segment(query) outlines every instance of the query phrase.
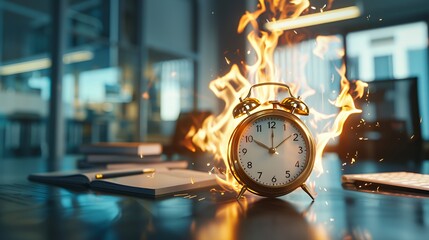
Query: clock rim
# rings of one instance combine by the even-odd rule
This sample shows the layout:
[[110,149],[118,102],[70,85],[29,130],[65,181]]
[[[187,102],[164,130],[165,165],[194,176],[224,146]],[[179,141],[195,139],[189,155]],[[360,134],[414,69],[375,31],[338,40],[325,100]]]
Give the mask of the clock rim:
[[[311,133],[305,124],[295,115],[286,111],[277,109],[265,109],[249,115],[236,126],[230,138],[228,145],[228,164],[231,172],[234,177],[241,185],[246,187],[248,191],[261,196],[274,197],[285,195],[302,186],[306,181],[310,175],[313,169],[315,160],[315,144]],[[263,117],[268,117],[270,116],[278,116],[286,118],[296,125],[304,134],[303,138],[308,147],[307,151],[308,151],[307,163],[302,172],[297,178],[290,183],[282,186],[268,186],[260,184],[247,175],[239,163],[238,152],[237,150],[238,146],[239,138],[246,127],[246,126]]]

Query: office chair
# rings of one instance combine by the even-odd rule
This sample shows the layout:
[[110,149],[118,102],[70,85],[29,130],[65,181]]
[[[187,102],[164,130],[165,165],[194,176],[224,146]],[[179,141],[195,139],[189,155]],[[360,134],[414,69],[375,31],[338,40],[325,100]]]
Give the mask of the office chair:
[[338,152],[340,157],[343,162],[350,162],[352,158],[357,159],[372,159],[380,161],[390,161],[403,162],[411,160],[420,162],[422,157],[422,140],[420,124],[420,117],[417,92],[417,78],[408,78],[404,79],[399,79],[377,80],[372,82],[368,82],[368,94],[361,99],[355,99],[356,108],[362,109],[362,113],[358,114],[352,114],[346,122],[342,133],[339,139]]

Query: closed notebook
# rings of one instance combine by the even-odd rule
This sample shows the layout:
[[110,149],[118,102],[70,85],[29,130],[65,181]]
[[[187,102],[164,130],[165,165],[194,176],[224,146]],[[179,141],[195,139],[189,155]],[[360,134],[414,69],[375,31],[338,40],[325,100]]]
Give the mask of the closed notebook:
[[100,163],[89,162],[85,159],[81,159],[77,161],[77,167],[80,169],[102,169],[113,170],[118,169],[122,169],[153,168],[162,168],[175,169],[179,168],[184,169],[188,168],[188,161],[186,160],[160,161],[162,162],[139,162],[141,163],[133,162],[108,162],[104,163],[100,162]]
[[89,171],[83,172],[79,171],[65,172],[37,173],[29,175],[28,179],[32,181],[57,185],[74,186],[80,187],[85,186],[96,190],[142,196],[155,197],[166,195],[208,187],[216,185],[216,180],[215,176],[205,172],[183,169],[178,169],[156,168],[154,173],[149,173],[102,179],[96,179],[97,174],[107,175],[120,173],[128,171],[136,171],[137,169],[106,170],[100,171]]
[[80,151],[84,154],[101,154],[106,155],[110,154],[123,155],[131,155],[138,156],[142,157],[148,155],[157,155],[162,154],[162,146],[160,143],[138,142],[103,142],[99,143],[91,144],[81,146]]
[[136,155],[126,155],[106,154],[107,155],[101,154],[91,154],[86,156],[85,155],[85,160],[89,163],[150,163],[166,161],[159,155],[148,155],[144,156]]

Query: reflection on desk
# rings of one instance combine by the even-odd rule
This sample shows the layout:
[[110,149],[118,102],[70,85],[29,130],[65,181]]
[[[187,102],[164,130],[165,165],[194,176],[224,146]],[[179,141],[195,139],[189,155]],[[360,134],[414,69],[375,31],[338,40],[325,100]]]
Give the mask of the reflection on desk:
[[[225,192],[220,188],[195,192],[157,200],[100,193],[88,190],[67,189],[27,182],[25,176],[12,182],[3,180],[0,186],[0,230],[2,239],[267,239],[422,239],[429,235],[429,198],[411,198],[350,191],[342,189],[340,180],[341,174],[345,171],[351,171],[352,167],[342,171],[341,163],[337,157],[324,158],[325,173],[318,177],[312,175],[312,181],[316,182],[317,197],[315,202],[311,202],[305,193],[300,189],[288,195],[273,199],[259,197],[251,194],[246,194],[244,199],[235,202],[236,194]],[[16,164],[28,166],[20,174],[36,169],[40,161],[20,161],[10,162],[0,161],[0,175],[6,172],[4,165],[10,167]]]

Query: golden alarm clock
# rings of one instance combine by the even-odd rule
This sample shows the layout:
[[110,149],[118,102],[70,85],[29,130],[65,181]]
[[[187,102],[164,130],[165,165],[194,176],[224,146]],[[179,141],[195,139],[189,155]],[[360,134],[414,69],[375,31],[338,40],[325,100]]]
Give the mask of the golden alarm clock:
[[[233,117],[237,118],[247,115],[237,126],[231,136],[228,146],[228,162],[232,175],[242,186],[238,199],[243,195],[246,190],[255,194],[268,197],[277,197],[287,194],[300,187],[314,200],[315,194],[305,183],[312,171],[315,159],[315,146],[313,138],[308,128],[296,115],[309,115],[309,108],[301,99],[293,96],[288,85],[275,82],[267,82],[253,85],[244,99],[240,98],[240,102],[233,110]],[[262,105],[273,105],[268,108],[262,109],[260,100],[250,97],[253,88],[272,85],[287,89],[289,96],[281,101],[271,100]],[[261,110],[255,111],[259,106]]]

